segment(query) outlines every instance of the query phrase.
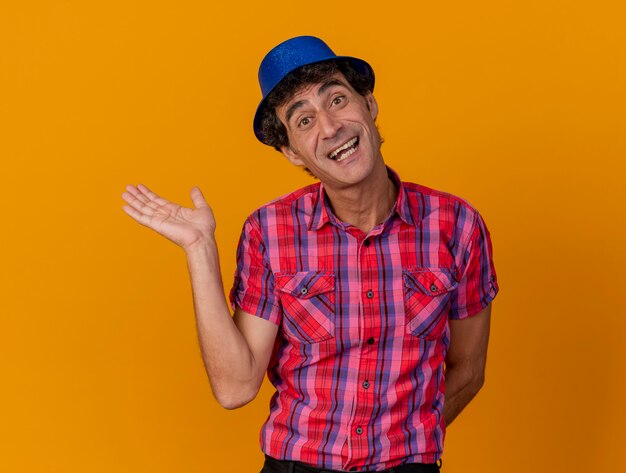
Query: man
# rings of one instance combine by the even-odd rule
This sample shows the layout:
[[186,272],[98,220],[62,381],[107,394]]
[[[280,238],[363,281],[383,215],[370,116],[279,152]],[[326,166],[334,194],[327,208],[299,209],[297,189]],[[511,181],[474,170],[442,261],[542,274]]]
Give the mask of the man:
[[291,163],[305,168],[321,181],[261,207],[246,220],[237,253],[238,266],[231,294],[232,319],[223,292],[214,234],[215,220],[198,187],[190,192],[195,209],[181,207],[158,196],[144,186],[127,186],[125,212],[185,248],[191,278],[198,332],[207,373],[216,399],[227,409],[237,408],[253,400],[266,373],[276,389],[260,438],[266,461],[263,472],[377,471],[410,472],[437,471],[446,428],[483,385],[489,329],[490,305],[497,292],[489,234],[479,214],[461,198],[403,181],[383,162],[380,135],[375,124],[379,107],[373,95],[374,75],[370,65],[356,58],[336,56],[325,43],[314,37],[297,37],[278,45],[263,60],[259,74],[263,97],[254,119],[254,131],[259,140],[280,150]]

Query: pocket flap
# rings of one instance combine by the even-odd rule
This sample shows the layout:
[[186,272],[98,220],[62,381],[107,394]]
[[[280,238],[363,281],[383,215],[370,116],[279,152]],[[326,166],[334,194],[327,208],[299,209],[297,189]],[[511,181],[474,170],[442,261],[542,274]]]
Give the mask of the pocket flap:
[[275,286],[282,292],[289,293],[295,297],[302,298],[307,298],[334,290],[335,286],[335,277],[334,273],[314,271],[315,272],[299,272],[291,274],[277,274],[275,277]]
[[408,270],[403,271],[404,281],[407,286],[426,295],[436,296],[453,290],[458,284],[452,275],[451,271],[447,269],[424,269]]

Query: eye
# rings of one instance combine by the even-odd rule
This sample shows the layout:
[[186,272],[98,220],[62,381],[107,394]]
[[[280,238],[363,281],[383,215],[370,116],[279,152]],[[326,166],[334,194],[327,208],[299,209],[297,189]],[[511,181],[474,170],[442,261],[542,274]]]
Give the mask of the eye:
[[310,122],[310,118],[306,117],[304,117],[299,121],[298,126],[302,127],[307,126]]
[[332,99],[332,104],[335,105],[340,105],[345,99],[345,97],[340,95],[341,96],[337,96]]

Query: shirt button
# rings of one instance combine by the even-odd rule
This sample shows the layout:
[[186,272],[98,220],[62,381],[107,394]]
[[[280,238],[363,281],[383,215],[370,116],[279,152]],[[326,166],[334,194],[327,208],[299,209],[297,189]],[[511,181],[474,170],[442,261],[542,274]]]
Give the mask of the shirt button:
[[366,296],[370,299],[372,299],[374,296],[374,292],[371,290],[369,290],[366,294]]
[[375,343],[375,341],[374,337],[372,337],[368,339],[367,342],[370,346],[371,345]]
[[362,385],[364,389],[368,389],[370,386],[370,385],[369,381],[364,381]]
[[366,239],[363,243],[363,244],[365,247],[369,247],[371,245],[371,241],[368,239]]
[[357,427],[355,431],[358,435],[360,435],[364,432],[363,431],[362,427]]
[[436,292],[438,288],[437,287],[435,284],[432,284],[430,287],[430,291],[432,292]]
[[306,295],[308,293],[308,289],[305,287],[303,287],[300,292],[301,292],[302,295]]

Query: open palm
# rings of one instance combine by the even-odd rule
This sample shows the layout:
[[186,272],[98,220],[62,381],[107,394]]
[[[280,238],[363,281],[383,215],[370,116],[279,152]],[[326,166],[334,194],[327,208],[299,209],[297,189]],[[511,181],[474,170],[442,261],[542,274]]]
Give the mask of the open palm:
[[128,185],[121,197],[128,203],[122,208],[125,212],[139,223],[152,229],[180,246],[185,250],[199,241],[213,236],[215,228],[215,220],[211,209],[204,198],[202,193],[197,186],[192,189],[190,195],[195,208],[188,208],[169,201],[159,196],[143,185],[136,186]]

